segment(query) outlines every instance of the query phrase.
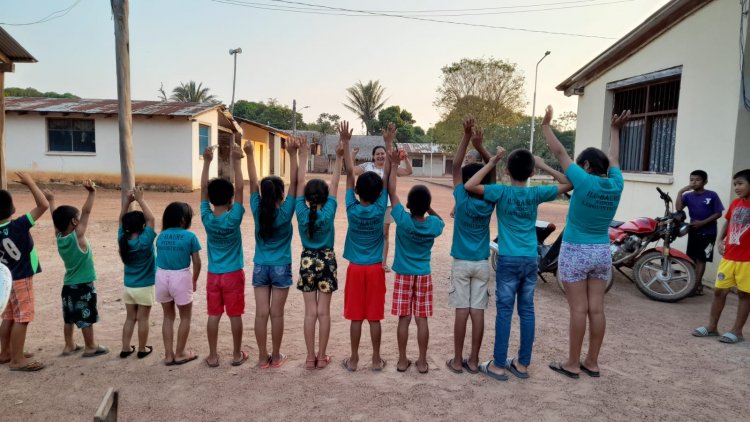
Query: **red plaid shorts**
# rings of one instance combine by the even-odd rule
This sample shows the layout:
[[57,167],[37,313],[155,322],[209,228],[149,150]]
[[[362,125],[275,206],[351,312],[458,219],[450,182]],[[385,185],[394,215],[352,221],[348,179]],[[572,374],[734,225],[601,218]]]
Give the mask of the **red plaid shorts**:
[[12,281],[12,288],[7,306],[2,314],[2,320],[10,320],[19,323],[28,323],[34,320],[35,314],[33,285],[32,282],[33,276]]
[[433,312],[433,287],[431,275],[404,275],[396,273],[395,276],[391,315],[402,316],[408,316],[412,315],[420,318],[431,317]]

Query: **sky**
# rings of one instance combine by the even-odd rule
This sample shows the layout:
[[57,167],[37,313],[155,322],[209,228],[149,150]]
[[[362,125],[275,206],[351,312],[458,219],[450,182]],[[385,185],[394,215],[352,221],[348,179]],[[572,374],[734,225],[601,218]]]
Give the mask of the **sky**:
[[[464,58],[499,58],[516,64],[526,79],[527,113],[531,114],[535,66],[546,50],[552,52],[539,66],[536,113],[540,115],[546,104],[552,104],[557,114],[577,110],[577,99],[555,90],[556,86],[669,1],[665,0],[402,0],[301,0],[297,3],[268,0],[137,0],[130,2],[131,99],[136,100],[157,100],[162,83],[168,94],[175,85],[192,80],[205,84],[225,105],[231,102],[233,62],[228,50],[239,47],[244,51],[237,56],[236,99],[259,101],[273,98],[290,106],[294,98],[307,123],[324,111],[361,124],[344,106],[347,88],[358,81],[379,80],[386,90],[387,105],[399,105],[412,113],[418,125],[427,129],[440,119],[440,110],[433,106],[443,67]],[[109,0],[0,0],[0,25],[39,60],[34,64],[17,64],[15,73],[6,74],[6,87],[33,87],[42,91],[70,92],[84,98],[116,98],[114,27]],[[315,13],[298,13],[311,5],[357,10],[375,11],[381,15],[351,16],[354,12],[317,8]],[[526,31],[453,24],[398,18],[381,14],[397,15],[489,26],[522,29]],[[9,25],[35,22],[74,5],[68,12],[52,15],[55,19],[29,25]]]

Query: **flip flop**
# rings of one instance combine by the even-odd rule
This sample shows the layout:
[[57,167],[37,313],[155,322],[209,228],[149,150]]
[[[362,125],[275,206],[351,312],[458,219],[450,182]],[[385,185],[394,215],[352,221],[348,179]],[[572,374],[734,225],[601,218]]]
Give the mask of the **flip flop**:
[[77,344],[76,344],[74,348],[70,351],[63,351],[60,356],[70,356],[84,349],[83,348],[83,347]]
[[470,367],[468,361],[468,359],[463,359],[462,363],[462,367],[468,372],[471,374],[476,374],[480,372],[480,370],[479,369],[475,370]]
[[701,326],[692,331],[692,335],[696,337],[717,337],[721,334],[717,331],[709,331],[707,327],[703,326]]
[[515,364],[513,358],[507,358],[506,361],[506,369],[507,369],[514,375],[520,379],[527,379],[530,377],[529,376],[528,372],[523,372],[518,369]]
[[387,361],[381,358],[380,361],[381,365],[380,368],[370,367],[372,368],[370,368],[372,372],[382,372],[385,367],[387,363]]
[[735,344],[744,341],[744,339],[742,336],[738,336],[731,332],[727,332],[720,336],[718,340],[723,343],[728,344]]
[[142,359],[152,353],[153,349],[153,347],[147,345],[143,347],[147,350],[145,351],[138,351],[137,354],[138,359]]
[[316,369],[317,362],[317,358],[307,358],[305,361],[305,369],[308,370],[312,370]]
[[446,364],[447,368],[452,372],[457,374],[461,374],[464,372],[463,369],[455,369],[452,364],[453,364],[453,358],[452,358],[448,360],[447,359]]
[[349,367],[349,364],[350,358],[348,357],[344,359],[343,358],[342,365],[348,372],[353,372],[357,371],[357,368],[353,368]]
[[164,362],[165,366],[174,366],[175,364],[175,360],[172,360],[168,362]]
[[29,372],[33,372],[38,371],[46,367],[45,366],[44,364],[38,361],[33,361],[23,366],[15,368],[10,368],[11,371]]
[[180,360],[174,360],[173,363],[175,365],[182,365],[197,359],[198,357],[198,355],[191,352],[191,353],[188,358]]
[[426,362],[426,369],[423,371],[422,371],[418,369],[418,373],[423,374],[427,374],[429,371],[429,364],[430,363]]
[[238,361],[233,360],[231,363],[232,366],[239,366],[243,364],[248,360],[249,356],[250,355],[246,352],[242,350],[241,351],[241,359]]
[[402,373],[407,371],[412,364],[412,361],[408,359],[407,358],[407,363],[406,368],[402,369],[397,366],[396,368],[398,372],[402,372]]
[[557,362],[553,362],[549,364],[549,368],[556,372],[566,376],[572,379],[579,379],[580,375],[569,371],[562,367],[562,363]]
[[483,363],[478,366],[479,371],[488,376],[496,380],[501,381],[506,381],[509,379],[507,375],[503,374],[499,374],[492,371],[489,368],[492,363],[492,359]]
[[119,356],[124,359],[131,355],[131,354],[135,352],[135,346],[132,345],[130,346],[131,350],[127,352],[121,351]]
[[98,345],[96,350],[94,352],[88,353],[83,353],[82,356],[84,358],[89,358],[107,354],[110,350],[105,347],[100,345]]
[[259,368],[262,369],[266,369],[270,368],[271,363],[272,359],[272,355],[270,354],[269,353],[267,359],[265,363],[259,365]]
[[[316,368],[319,369],[323,369],[329,365],[331,361],[331,356],[327,355],[323,355],[325,356],[321,359],[317,359],[316,364]],[[318,363],[323,362],[327,363],[325,365],[321,367]]]
[[580,365],[580,369],[589,376],[591,377],[598,378],[600,377],[600,372],[591,370],[586,367],[581,363]]
[[276,369],[280,368],[288,361],[288,357],[286,355],[282,354],[280,355],[281,359],[275,363],[271,362],[270,367]]
[[204,359],[205,362],[209,368],[215,368],[220,366],[219,361],[217,356],[217,360],[215,364],[214,362],[213,364],[209,362],[208,358]]

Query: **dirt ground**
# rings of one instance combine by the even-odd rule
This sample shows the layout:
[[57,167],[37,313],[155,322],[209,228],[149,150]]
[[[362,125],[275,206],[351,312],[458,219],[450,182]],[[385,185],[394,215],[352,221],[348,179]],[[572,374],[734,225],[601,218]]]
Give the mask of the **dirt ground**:
[[[607,334],[601,356],[602,379],[569,380],[547,369],[548,363],[566,356],[568,312],[566,300],[553,281],[538,284],[536,298],[536,340],[530,379],[498,382],[482,375],[453,374],[444,367],[453,350],[453,313],[447,303],[451,259],[449,255],[453,226],[449,214],[453,202],[450,188],[431,183],[434,209],[447,220],[446,230],[433,249],[434,317],[430,319],[429,374],[419,375],[413,366],[406,374],[397,373],[396,318],[389,315],[393,275],[389,272],[382,352],[388,363],[384,373],[369,372],[370,344],[365,327],[361,349],[361,370],[350,374],[339,363],[349,352],[349,323],[343,319],[343,289],[346,261],[339,257],[342,290],[334,294],[332,304],[332,330],[328,352],[334,359],[326,370],[304,371],[303,302],[300,291],[290,291],[285,313],[286,323],[282,351],[291,358],[282,369],[261,370],[252,366],[258,355],[253,330],[254,300],[249,281],[254,246],[252,217],[247,213],[242,228],[248,277],[243,343],[252,356],[244,366],[231,367],[231,337],[228,320],[222,319],[219,341],[221,367],[209,369],[201,359],[207,355],[205,296],[205,272],[199,282],[189,344],[202,358],[183,366],[166,367],[162,364],[161,309],[157,306],[152,310],[150,342],[156,350],[149,358],[121,360],[118,355],[125,310],[120,300],[122,289],[122,265],[117,254],[116,235],[120,192],[99,191],[88,234],[95,251],[101,321],[94,326],[97,338],[113,352],[101,358],[59,357],[64,339],[59,297],[64,269],[55,249],[51,218],[45,215],[33,232],[44,272],[35,277],[36,319],[29,327],[26,346],[49,366],[38,373],[17,373],[0,367],[0,420],[90,420],[108,386],[120,389],[120,420],[271,420],[294,419],[349,420],[624,420],[747,420],[746,392],[750,373],[750,343],[723,345],[715,340],[693,338],[689,331],[706,322],[711,295],[687,299],[675,305],[648,300],[626,278],[619,276],[606,298]],[[146,197],[159,217],[166,204],[175,200],[190,202],[197,212],[200,194],[147,193]],[[494,338],[495,305],[491,299],[481,354],[483,360],[491,358]],[[541,205],[538,217],[562,225],[567,207],[563,203]],[[85,196],[83,188],[60,190],[56,203],[81,206]],[[342,252],[347,220],[342,205],[337,213],[336,250]],[[719,329],[728,329],[736,311],[737,299],[731,296]],[[31,196],[14,188],[18,212],[31,209]],[[416,332],[413,323],[408,351],[412,360],[417,357]],[[192,226],[204,246],[203,259],[205,264],[205,233],[198,217]],[[518,326],[515,318],[510,343],[511,354],[518,348]],[[399,192],[404,198],[414,179],[400,179]],[[301,246],[296,232],[293,245],[295,274]],[[343,180],[339,197],[343,199]]]

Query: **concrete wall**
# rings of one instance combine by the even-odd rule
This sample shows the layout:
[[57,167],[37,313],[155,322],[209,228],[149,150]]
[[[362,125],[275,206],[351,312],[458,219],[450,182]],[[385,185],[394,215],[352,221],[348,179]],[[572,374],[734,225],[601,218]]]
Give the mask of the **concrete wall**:
[[444,160],[444,156],[440,154],[432,154],[432,161],[430,158],[430,154],[412,154],[408,156],[410,160],[421,159],[423,164],[423,167],[413,167],[413,176],[428,177],[432,176],[437,177],[443,176],[445,167]]
[[[714,1],[677,25],[626,60],[587,85],[583,95],[579,97],[576,148],[577,153],[589,146],[602,148],[606,151],[609,145],[609,122],[612,111],[613,94],[606,89],[607,83],[678,66],[683,66],[678,110],[674,168],[672,175],[634,173],[625,175],[626,183],[616,218],[622,220],[643,216],[651,217],[663,214],[663,205],[654,188],[658,186],[674,195],[680,188],[688,184],[690,171],[701,168],[709,173],[709,189],[716,190],[726,207],[730,200],[732,169],[743,166],[738,161],[748,162],[750,158],[748,114],[741,109],[742,132],[738,132],[738,99],[740,83],[739,54],[736,48],[739,28],[737,1]],[[707,269],[706,277],[711,278],[717,261]],[[677,242],[676,247],[685,249],[686,237]]]

